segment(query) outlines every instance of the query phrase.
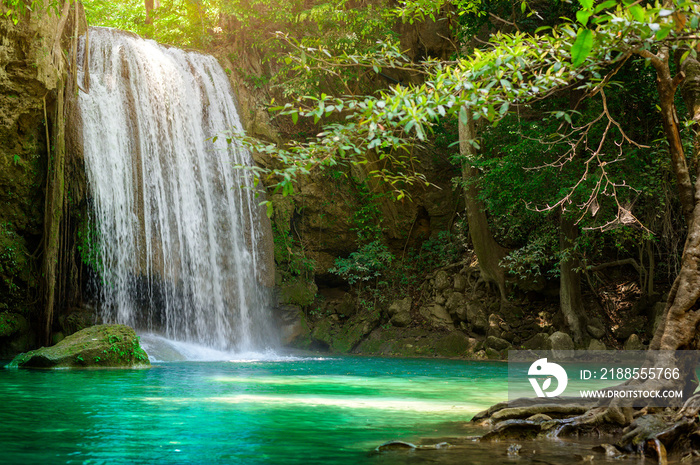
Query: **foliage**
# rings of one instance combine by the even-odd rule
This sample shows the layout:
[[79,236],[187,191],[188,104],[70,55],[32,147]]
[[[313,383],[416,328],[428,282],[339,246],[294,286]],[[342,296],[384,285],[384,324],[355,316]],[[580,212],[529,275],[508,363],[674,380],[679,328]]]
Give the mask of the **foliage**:
[[[19,298],[19,294],[20,287],[16,281],[18,278],[23,279],[28,279],[27,260],[23,253],[23,249],[21,245],[23,241],[8,222],[0,224],[0,285],[7,290],[7,295]],[[7,307],[0,305],[0,310]]]
[[405,274],[401,276],[399,282],[403,285],[415,286],[419,283],[423,276],[437,268],[456,263],[462,260],[466,252],[465,223],[459,223],[455,229],[459,231],[456,235],[448,231],[439,231],[437,235],[422,242],[419,248],[410,250],[404,259],[401,267]]
[[[426,61],[414,64],[402,54],[397,43],[384,42],[380,49],[357,54],[335,53],[323,47],[309,48],[282,36],[297,52],[289,58],[301,74],[320,69],[340,77],[336,70],[349,66],[363,66],[378,73],[383,69],[406,70],[421,74],[425,77],[421,84],[395,85],[377,95],[333,97],[325,94],[301,97],[295,102],[272,108],[295,121],[305,117],[317,122],[323,119],[329,121],[315,139],[281,147],[246,139],[248,147],[270,154],[282,162],[283,167],[270,170],[259,169],[256,173],[287,195],[293,193],[293,180],[315,168],[333,166],[339,163],[370,163],[369,154],[377,152],[385,167],[370,173],[393,186],[397,199],[405,196],[405,185],[426,180],[418,173],[407,170],[412,165],[411,148],[414,143],[425,141],[437,121],[451,115],[466,119],[466,106],[472,110],[474,118],[496,123],[514,107],[544,98],[561,88],[574,84],[582,91],[603,98],[612,76],[633,55],[643,56],[663,43],[674,46],[693,42],[693,34],[700,17],[700,6],[692,2],[679,2],[673,11],[658,5],[628,7],[623,2],[606,2],[596,5],[586,1],[576,21],[567,21],[552,27],[548,26],[534,34],[519,32],[493,34],[487,47],[451,62]],[[585,150],[590,154],[588,183],[599,187],[599,192],[619,187],[609,179],[599,152],[593,145]],[[572,112],[566,108],[553,114],[567,123],[572,123]],[[601,121],[615,131],[620,125],[605,113]],[[623,143],[633,145],[625,134],[617,133]],[[690,46],[685,56],[696,53]],[[608,137],[607,128],[601,137]],[[410,2],[420,8],[422,3]]]
[[295,240],[290,230],[283,233],[273,226],[274,253],[275,261],[278,265],[283,267],[284,271],[292,277],[300,277],[304,279],[309,279],[315,269],[315,261],[305,256],[303,248],[299,241]]
[[78,219],[78,226],[76,232],[76,248],[81,261],[95,272],[98,276],[104,268],[102,250],[102,241],[101,230],[91,217],[90,219],[87,215],[81,215]]
[[512,274],[523,280],[529,280],[546,275],[548,271],[553,272],[556,270],[554,263],[557,257],[554,252],[555,248],[548,240],[552,236],[537,236],[535,239],[527,243],[522,247],[511,252],[503,259],[502,265]]
[[350,254],[348,258],[337,258],[335,261],[335,267],[331,268],[329,271],[342,277],[351,285],[359,284],[360,290],[363,283],[368,282],[378,286],[379,280],[386,272],[389,268],[394,258],[387,246],[378,240],[376,240],[360,247],[357,251]]
[[31,4],[26,0],[2,0],[2,3],[5,7],[3,12],[5,16],[10,17],[15,26],[20,20],[20,18],[25,17],[30,12],[44,12],[58,14],[59,10],[59,4],[57,0],[31,0]]
[[371,242],[381,241],[383,232],[382,223],[383,220],[381,211],[378,204],[385,195],[370,192],[366,182],[361,182],[357,184],[357,204],[359,208],[355,210],[351,218],[350,230],[356,233],[357,237],[357,243],[361,245]]

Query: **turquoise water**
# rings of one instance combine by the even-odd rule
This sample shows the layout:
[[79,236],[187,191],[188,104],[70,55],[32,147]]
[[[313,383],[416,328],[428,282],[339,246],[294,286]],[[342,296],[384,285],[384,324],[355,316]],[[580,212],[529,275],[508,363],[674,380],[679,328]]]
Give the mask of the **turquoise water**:
[[282,358],[277,361],[199,362],[160,363],[148,370],[53,371],[9,370],[0,371],[0,398],[4,404],[0,412],[0,462],[30,464],[61,463],[221,463],[261,464],[356,463],[403,463],[415,456],[371,453],[378,445],[390,440],[416,441],[474,433],[463,423],[475,413],[507,397],[507,365],[503,363],[433,360],[366,358],[311,358]]

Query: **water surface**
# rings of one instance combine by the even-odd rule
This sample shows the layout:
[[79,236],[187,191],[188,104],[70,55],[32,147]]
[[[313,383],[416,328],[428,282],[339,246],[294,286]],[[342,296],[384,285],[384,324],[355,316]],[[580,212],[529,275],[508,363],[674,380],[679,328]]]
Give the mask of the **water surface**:
[[[0,371],[0,397],[4,401],[0,414],[0,462],[31,464],[58,463],[237,463],[245,464],[468,463],[497,463],[517,460],[521,463],[544,463],[567,463],[580,448],[562,440],[533,444],[520,459],[506,455],[507,444],[479,445],[459,438],[479,432],[465,423],[475,413],[507,397],[507,365],[499,362],[337,357],[279,357],[272,360],[240,360],[220,362],[182,362],[158,363],[148,370],[51,371],[9,370]],[[372,453],[377,446],[389,440],[434,443],[446,440],[459,446],[451,450]]]

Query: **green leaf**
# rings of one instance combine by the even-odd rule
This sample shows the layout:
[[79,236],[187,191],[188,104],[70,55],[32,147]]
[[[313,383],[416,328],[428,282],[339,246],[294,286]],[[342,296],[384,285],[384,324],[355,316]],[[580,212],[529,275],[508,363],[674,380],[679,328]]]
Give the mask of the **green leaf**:
[[273,214],[273,206],[272,202],[268,201],[267,202],[266,201],[267,205],[266,213],[268,217],[268,218],[272,218]]
[[578,33],[571,50],[572,66],[577,67],[584,63],[592,48],[593,42],[593,34],[591,30],[587,29],[581,29]]
[[593,6],[593,0],[579,0],[579,2],[584,9],[591,9]]
[[671,31],[671,27],[665,26],[664,26],[656,32],[655,37],[656,40],[662,40],[666,38],[669,34]]
[[690,52],[690,50],[687,50],[681,57],[679,61],[679,63],[683,63],[688,56],[689,56]]
[[596,6],[595,10],[595,13],[598,13],[605,9],[613,7],[617,5],[617,0],[608,0]]
[[291,114],[291,117],[294,124],[296,124],[298,120],[298,116],[299,116],[297,112],[295,112]]
[[588,20],[592,14],[592,10],[579,10],[576,14],[577,20],[585,27],[588,21]]
[[633,5],[629,7],[629,10],[635,20],[639,22],[644,23],[646,19],[645,9],[642,7],[638,5]]

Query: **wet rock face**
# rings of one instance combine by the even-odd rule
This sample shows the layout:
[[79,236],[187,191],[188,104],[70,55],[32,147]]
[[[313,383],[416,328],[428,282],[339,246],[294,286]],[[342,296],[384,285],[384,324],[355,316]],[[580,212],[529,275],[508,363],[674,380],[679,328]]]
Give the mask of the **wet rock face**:
[[286,346],[308,347],[309,343],[309,336],[310,332],[306,318],[300,307],[295,305],[283,305],[278,306],[275,310],[278,320],[277,326],[279,326],[281,342]]
[[67,337],[54,346],[42,348],[19,355],[7,366],[13,368],[92,368],[96,367],[105,368],[115,367],[122,368],[142,368],[150,366],[150,362],[146,353],[140,346],[138,338],[132,328],[122,325],[100,325],[87,328]]
[[33,39],[34,34],[47,34],[36,20],[30,22],[24,19],[13,26],[11,19],[2,15],[0,21],[0,309],[16,314],[30,310],[26,297],[29,291],[37,288],[38,282],[32,274],[30,257],[38,246],[42,233],[43,209],[43,192],[46,150],[45,128],[43,122],[43,98],[56,84],[55,77],[49,78],[49,68],[39,65],[39,46],[47,37]]
[[[37,316],[41,310],[36,304],[39,284],[36,271],[41,254],[37,253],[43,231],[44,197],[47,160],[47,126],[51,127],[55,106],[55,91],[60,84],[59,78],[64,69],[65,61],[58,48],[54,49],[60,15],[37,11],[13,24],[11,17],[0,14],[0,312],[8,311],[11,319],[22,318],[32,322],[39,320]],[[22,324],[19,332],[9,337],[0,337],[0,354],[15,354],[34,344],[35,332],[31,326]],[[78,32],[84,32],[84,13],[79,8],[80,24]],[[73,32],[72,18],[66,25]],[[73,191],[73,201],[79,195]],[[50,121],[45,121],[45,113]]]

